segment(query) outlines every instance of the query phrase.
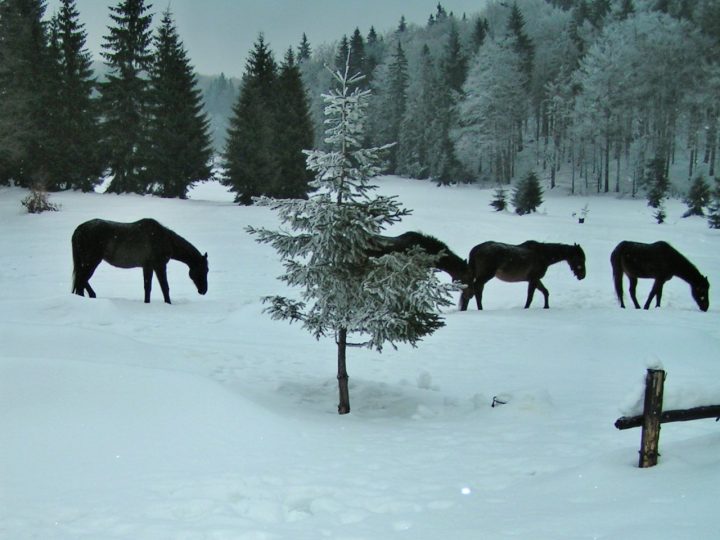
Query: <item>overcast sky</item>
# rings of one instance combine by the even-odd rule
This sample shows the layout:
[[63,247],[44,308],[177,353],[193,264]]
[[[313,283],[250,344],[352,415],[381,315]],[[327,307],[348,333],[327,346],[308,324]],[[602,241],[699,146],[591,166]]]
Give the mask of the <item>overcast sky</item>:
[[[324,43],[334,42],[345,34],[349,36],[357,26],[365,37],[371,25],[380,33],[396,28],[402,14],[409,23],[425,24],[430,14],[435,12],[438,0],[156,0],[148,0],[154,14],[153,27],[159,23],[163,11],[169,6],[174,16],[180,36],[195,68],[200,74],[218,74],[222,72],[231,76],[241,76],[244,69],[246,56],[256,40],[259,32],[263,32],[278,61],[282,58],[289,45],[296,49],[305,31],[312,47]],[[110,22],[108,5],[119,5],[120,0],[76,0],[81,22],[88,33],[87,46],[98,60],[102,42]],[[447,0],[441,2],[445,9],[459,17],[464,13],[471,15],[479,12],[487,0]],[[58,9],[61,0],[47,0],[47,17]]]

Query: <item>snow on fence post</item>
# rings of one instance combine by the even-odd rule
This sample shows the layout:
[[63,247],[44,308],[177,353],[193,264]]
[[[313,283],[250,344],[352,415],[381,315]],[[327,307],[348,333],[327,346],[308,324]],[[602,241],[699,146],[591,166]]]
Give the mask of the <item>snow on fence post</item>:
[[639,468],[645,468],[655,466],[657,463],[663,399],[664,383],[666,376],[665,370],[647,369],[644,403]]
[[614,425],[618,429],[623,430],[642,426],[642,434],[639,466],[642,468],[657,465],[660,425],[664,423],[712,418],[720,422],[720,405],[703,406],[686,409],[662,411],[664,381],[667,374],[662,370],[648,369],[646,380],[646,387],[643,414],[638,416],[624,417],[617,419]]

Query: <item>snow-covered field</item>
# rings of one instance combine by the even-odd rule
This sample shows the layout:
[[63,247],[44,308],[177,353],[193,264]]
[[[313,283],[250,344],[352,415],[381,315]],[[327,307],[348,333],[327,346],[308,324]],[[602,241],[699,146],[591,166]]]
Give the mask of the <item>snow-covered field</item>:
[[[702,218],[680,219],[685,205],[670,201],[667,224],[657,225],[643,200],[571,197],[549,192],[539,215],[495,214],[488,205],[493,191],[471,186],[439,188],[428,182],[383,178],[380,191],[394,195],[415,212],[393,231],[418,230],[437,236],[464,258],[474,245],[489,239],[516,243],[528,239],[581,244],[587,255],[588,278],[577,282],[564,262],[551,267],[544,282],[550,291],[550,310],[543,310],[539,294],[530,310],[524,310],[525,285],[491,281],[485,289],[485,311],[448,309],[445,327],[419,345],[377,353],[362,349],[349,350],[352,414],[336,415],[335,344],[316,340],[296,326],[268,319],[259,298],[284,291],[275,251],[252,240],[245,226],[277,226],[269,209],[237,206],[218,184],[199,185],[188,201],[132,196],[62,193],[51,196],[62,211],[29,216],[20,206],[23,190],[3,188],[0,195],[0,539],[38,539],[427,540],[450,539],[711,539],[720,534],[716,505],[720,475],[720,425],[711,419],[663,426],[659,467],[637,469],[640,430],[617,431],[612,424],[622,414],[638,413],[647,366],[666,368],[666,409],[720,403],[720,310],[711,290],[711,309],[703,314],[691,299],[688,285],[677,279],[667,283],[661,310],[619,310],[612,286],[609,253],[620,240],[667,240],[691,259],[716,287],[720,286],[720,232],[708,229]],[[173,305],[165,305],[156,282],[151,305],[143,304],[142,272],[101,265],[92,280],[97,300],[70,295],[71,235],[77,224],[94,217],[124,221],[153,216],[210,255],[209,293],[199,297],[180,262],[168,265]],[[589,202],[588,221],[580,226],[573,215]],[[643,281],[638,294],[644,301],[651,283]],[[491,408],[494,395],[507,404]]]

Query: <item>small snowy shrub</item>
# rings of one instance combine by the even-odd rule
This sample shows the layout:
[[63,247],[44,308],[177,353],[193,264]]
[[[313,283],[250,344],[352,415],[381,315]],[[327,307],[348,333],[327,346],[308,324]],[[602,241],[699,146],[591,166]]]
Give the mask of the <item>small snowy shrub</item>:
[[30,194],[20,202],[26,208],[29,213],[41,213],[45,211],[59,211],[59,206],[49,201],[49,197],[48,192],[41,188],[33,187]]

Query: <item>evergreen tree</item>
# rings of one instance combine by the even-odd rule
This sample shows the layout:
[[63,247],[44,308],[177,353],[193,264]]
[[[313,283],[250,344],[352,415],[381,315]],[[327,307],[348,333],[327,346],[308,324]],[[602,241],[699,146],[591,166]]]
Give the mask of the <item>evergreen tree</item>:
[[647,193],[648,206],[656,209],[660,207],[667,194],[670,185],[665,170],[665,159],[658,157],[650,161],[647,166],[644,181]]
[[365,41],[358,28],[356,27],[350,39],[349,46],[349,71],[351,75],[362,74],[363,78],[360,80],[359,84],[362,89],[369,88],[370,82],[372,76],[367,67],[367,61],[365,49]]
[[711,193],[711,198],[707,218],[709,227],[713,229],[720,229],[720,178],[716,177],[714,188]]
[[279,183],[270,195],[277,198],[306,198],[310,188],[309,184],[313,176],[312,171],[308,170],[303,150],[313,147],[314,135],[308,101],[299,68],[295,61],[292,49],[288,49],[280,69],[277,87],[277,125],[282,127],[276,134],[278,142]]
[[114,24],[109,29],[109,34],[105,36],[102,53],[108,70],[107,80],[100,85],[104,121],[102,125],[104,146],[113,178],[107,192],[118,193],[129,192],[144,193],[146,189],[144,173],[143,150],[148,145],[149,73],[153,57],[150,48],[152,37],[150,27],[152,19],[151,8],[144,0],[122,0],[116,7],[110,6],[110,17]]
[[43,21],[45,6],[44,0],[3,0],[0,4],[0,183],[6,184],[11,180],[24,187],[42,186],[47,182],[48,172],[52,165],[51,136],[47,128],[50,124],[53,101],[53,66],[48,41],[46,25]]
[[343,35],[338,45],[335,57],[334,67],[335,65],[335,71],[343,71],[348,61],[348,56],[350,52],[350,45],[347,36]]
[[386,134],[386,142],[395,144],[389,151],[388,160],[388,172],[396,173],[398,165],[398,142],[400,138],[401,127],[407,106],[408,75],[407,70],[407,60],[401,42],[398,41],[396,49],[389,66],[387,94],[384,109],[384,130]]
[[625,20],[630,17],[634,15],[635,11],[634,0],[622,0],[617,17],[620,20]]
[[253,197],[272,193],[280,179],[280,168],[277,158],[277,136],[275,91],[277,79],[277,67],[271,51],[265,42],[263,34],[260,34],[248,58],[238,99],[233,109],[224,155],[225,174],[221,181],[236,193],[235,201],[246,206],[253,203]]
[[437,78],[434,61],[428,46],[424,45],[422,49],[419,64],[419,74],[413,85],[409,87],[406,111],[401,126],[397,155],[397,173],[422,179],[430,177],[431,164],[430,159],[433,140],[432,125],[434,121],[434,97],[437,84]]
[[496,211],[500,212],[506,210],[508,205],[507,200],[507,192],[505,188],[502,184],[499,184],[496,189],[494,193],[494,197],[490,204]]
[[147,167],[147,182],[151,192],[164,197],[185,198],[188,190],[195,182],[209,179],[212,175],[210,165],[212,154],[209,132],[209,122],[203,108],[201,93],[197,86],[197,78],[189,62],[186,51],[180,39],[170,12],[166,10],[155,38],[155,55],[151,71],[149,138],[146,161]]
[[516,2],[513,4],[507,26],[508,30],[508,36],[511,41],[513,48],[522,58],[522,71],[525,76],[524,87],[529,90],[531,83],[534,64],[535,48],[531,40],[525,32],[525,20]]
[[467,60],[462,51],[458,29],[456,24],[452,23],[450,29],[443,62],[443,74],[450,89],[457,93],[461,93],[468,71]]
[[513,193],[512,203],[515,208],[515,212],[520,215],[524,215],[536,211],[543,201],[542,197],[543,193],[538,176],[534,171],[530,171],[517,185]]
[[87,34],[80,22],[75,0],[62,0],[60,11],[54,19],[55,30],[52,37],[57,76],[52,130],[55,140],[52,146],[59,150],[54,153],[52,176],[48,188],[70,188],[90,192],[99,182],[104,169],[102,155],[98,142],[100,138],[98,102],[93,95],[96,85],[92,67],[92,56],[86,48]]
[[489,31],[489,24],[487,18],[479,18],[476,19],[473,33],[472,37],[473,43],[473,48],[476,53],[484,43]]
[[711,191],[709,186],[702,175],[698,175],[694,180],[685,199],[688,209],[684,214],[683,217],[695,216],[704,216],[704,210],[709,204],[711,197]]
[[437,308],[449,305],[448,294],[453,286],[440,284],[430,267],[434,259],[417,250],[371,258],[367,254],[376,235],[409,213],[394,198],[374,195],[369,180],[381,171],[380,148],[362,148],[363,125],[369,90],[350,89],[358,77],[349,77],[347,65],[345,71],[335,75],[339,87],[326,96],[327,137],[331,150],[308,152],[308,165],[316,174],[315,185],[321,190],[307,201],[262,201],[278,211],[281,221],[298,234],[262,229],[249,229],[262,242],[272,244],[283,260],[286,270],[281,279],[291,286],[303,288],[301,302],[278,296],[266,299],[271,304],[268,310],[273,318],[297,320],[316,337],[334,336],[338,352],[339,414],[350,413],[346,352],[349,337],[354,334],[367,338],[365,345],[380,351],[385,343],[406,342],[413,344],[443,325]]
[[297,64],[310,60],[312,55],[312,51],[307,37],[305,33],[303,33],[301,42],[298,47],[297,56]]
[[407,29],[407,25],[406,20],[404,15],[402,15],[398,24],[397,28],[396,33],[404,33]]

